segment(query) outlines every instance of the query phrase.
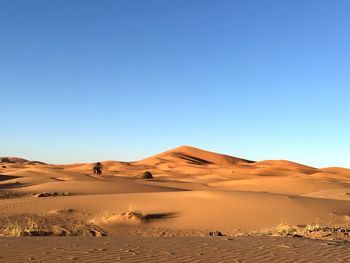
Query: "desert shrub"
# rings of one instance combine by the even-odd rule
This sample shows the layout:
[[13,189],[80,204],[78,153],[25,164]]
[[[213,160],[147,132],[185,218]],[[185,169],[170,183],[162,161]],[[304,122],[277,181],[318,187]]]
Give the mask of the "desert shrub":
[[145,171],[142,176],[142,179],[153,179],[153,176],[151,172],[147,171]]
[[99,162],[98,162],[94,164],[93,169],[94,174],[98,175],[102,174],[102,164]]
[[145,215],[144,214],[141,210],[137,209],[136,209],[132,206],[130,205],[127,213],[126,213],[129,217],[131,217],[129,216],[134,217],[140,220],[144,220],[145,219]]
[[291,236],[295,234],[296,234],[297,230],[296,228],[287,224],[280,224],[276,227],[275,231],[276,230],[279,235],[287,236]]

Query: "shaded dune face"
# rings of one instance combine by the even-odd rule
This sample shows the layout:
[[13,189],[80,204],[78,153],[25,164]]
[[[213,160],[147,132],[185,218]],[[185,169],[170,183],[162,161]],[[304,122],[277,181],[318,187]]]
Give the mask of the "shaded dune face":
[[216,153],[207,151],[193,147],[187,146],[182,146],[165,152],[142,160],[137,162],[138,163],[153,165],[161,164],[167,162],[171,162],[175,164],[203,165],[232,165],[242,163],[253,163],[255,162],[243,159],[221,154]]
[[172,153],[172,156],[179,158],[183,160],[187,161],[187,163],[197,165],[202,165],[213,164],[212,162],[196,157],[195,157],[181,153],[174,152],[176,153]]

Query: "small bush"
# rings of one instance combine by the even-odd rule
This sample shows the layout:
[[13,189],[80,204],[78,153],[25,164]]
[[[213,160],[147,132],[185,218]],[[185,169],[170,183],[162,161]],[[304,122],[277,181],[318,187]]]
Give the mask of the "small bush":
[[145,171],[142,176],[142,179],[153,179],[153,176],[151,172],[147,171]]
[[102,164],[99,162],[98,162],[94,164],[93,169],[94,174],[99,175],[103,174],[102,173]]
[[134,218],[138,220],[142,221],[146,218],[145,217],[144,213],[140,210],[135,209],[131,208],[129,208],[129,210],[126,214],[126,215],[130,220],[130,218]]
[[279,235],[286,236],[291,236],[295,234],[296,234],[297,230],[295,227],[285,224],[280,224],[276,227],[275,231],[276,230]]

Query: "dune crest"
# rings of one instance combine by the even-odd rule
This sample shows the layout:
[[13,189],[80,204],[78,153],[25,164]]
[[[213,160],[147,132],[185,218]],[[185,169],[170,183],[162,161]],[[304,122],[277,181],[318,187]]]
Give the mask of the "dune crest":
[[235,165],[241,163],[252,163],[253,161],[243,159],[213,152],[208,151],[193,147],[189,146],[181,146],[167,151],[147,158],[139,161],[136,163],[151,165],[158,165],[166,162],[176,164],[202,165],[220,165],[224,166],[231,165]]

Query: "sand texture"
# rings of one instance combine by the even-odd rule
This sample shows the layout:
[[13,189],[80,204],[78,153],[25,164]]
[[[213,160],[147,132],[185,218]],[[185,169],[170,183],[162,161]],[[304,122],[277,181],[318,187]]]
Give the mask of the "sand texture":
[[[142,160],[132,162],[102,161],[102,175],[95,175],[92,170],[94,163],[57,165],[11,157],[0,157],[0,236],[22,236],[14,239],[0,238],[1,245],[0,262],[6,262],[114,262],[118,261],[127,262],[210,262],[349,262],[350,208],[350,169],[335,167],[321,169],[284,160],[253,161],[210,152],[186,145]],[[140,178],[145,171],[150,171],[155,179],[147,180]],[[209,232],[221,232],[225,237],[208,237]],[[55,237],[51,236],[76,236],[72,237]]]
[[27,262],[110,262],[227,262],[288,262],[292,263],[313,262],[350,262],[350,244],[341,242],[321,241],[304,239],[272,237],[242,237],[230,239],[226,238],[189,237],[156,238],[148,237],[106,238],[80,238],[52,237],[48,238],[38,237],[33,241],[27,238],[13,239],[0,239],[1,253],[0,258],[1,262],[16,262],[20,263]]

